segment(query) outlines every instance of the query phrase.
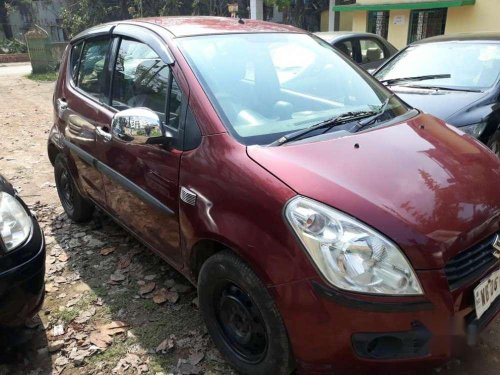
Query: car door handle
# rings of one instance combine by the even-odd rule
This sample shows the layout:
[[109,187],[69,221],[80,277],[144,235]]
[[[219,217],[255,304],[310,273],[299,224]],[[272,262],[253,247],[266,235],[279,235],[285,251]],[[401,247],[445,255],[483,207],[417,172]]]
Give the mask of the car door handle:
[[67,109],[68,109],[68,105],[67,101],[63,98],[58,98],[56,102],[58,117],[62,119],[64,111]]
[[97,126],[96,129],[96,133],[103,138],[104,141],[107,142],[111,140],[112,136],[108,129],[100,126]]

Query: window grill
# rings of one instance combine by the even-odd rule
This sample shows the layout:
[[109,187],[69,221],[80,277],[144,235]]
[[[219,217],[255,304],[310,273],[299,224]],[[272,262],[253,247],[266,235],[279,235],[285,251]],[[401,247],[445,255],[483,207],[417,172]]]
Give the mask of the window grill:
[[447,8],[436,8],[438,9],[422,10],[412,10],[410,17],[410,32],[408,38],[408,43],[409,43],[433,36],[444,34],[447,14]]

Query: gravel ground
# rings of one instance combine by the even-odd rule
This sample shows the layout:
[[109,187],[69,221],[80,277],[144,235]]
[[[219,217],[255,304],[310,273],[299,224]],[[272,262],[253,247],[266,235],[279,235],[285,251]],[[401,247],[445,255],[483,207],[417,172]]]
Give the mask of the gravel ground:
[[[210,341],[197,307],[196,292],[182,276],[146,249],[108,218],[97,212],[93,221],[85,225],[75,225],[68,220],[58,201],[50,163],[46,155],[46,141],[52,118],[51,100],[54,83],[30,81],[21,75],[29,73],[29,67],[20,63],[0,67],[0,172],[10,180],[39,219],[47,240],[47,290],[44,307],[29,329],[19,339],[31,339],[17,349],[3,349],[1,355],[0,374],[40,375],[51,374],[198,374],[228,374],[232,372]],[[500,360],[500,322],[498,318],[484,334],[481,344],[441,368],[431,369],[423,373],[477,375],[497,374]]]

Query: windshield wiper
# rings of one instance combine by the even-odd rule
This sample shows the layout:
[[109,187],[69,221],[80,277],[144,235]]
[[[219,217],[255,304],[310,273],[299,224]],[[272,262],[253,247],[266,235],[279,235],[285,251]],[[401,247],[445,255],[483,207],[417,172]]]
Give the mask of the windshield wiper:
[[420,88],[424,89],[439,90],[453,91],[468,92],[480,92],[482,91],[478,89],[462,88],[458,88],[443,86],[420,85],[415,85],[413,86],[407,85],[404,87]]
[[388,85],[392,85],[397,83],[406,82],[430,80],[436,79],[451,78],[451,74],[435,74],[433,75],[427,75],[408,77],[395,78],[391,79],[380,80],[381,83]]
[[348,112],[325,120],[321,122],[304,129],[299,130],[285,135],[268,145],[271,146],[280,146],[288,142],[295,140],[315,131],[319,129],[325,129],[324,133],[334,127],[353,120],[366,117],[371,116],[377,113],[373,111],[358,111],[354,112]]
[[393,93],[391,93],[380,106],[378,110],[375,115],[359,121],[357,125],[355,126],[354,131],[355,132],[359,131],[367,126],[368,126],[372,124],[385,113],[388,107],[390,100],[396,95]]

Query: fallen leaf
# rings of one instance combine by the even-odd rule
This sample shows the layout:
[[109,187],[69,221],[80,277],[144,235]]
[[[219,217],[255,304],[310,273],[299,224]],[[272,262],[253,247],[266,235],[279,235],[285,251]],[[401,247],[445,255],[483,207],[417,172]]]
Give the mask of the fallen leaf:
[[140,295],[144,295],[149,293],[153,291],[154,290],[156,286],[155,282],[149,282],[139,288],[139,293]]
[[203,360],[204,356],[204,353],[200,352],[196,352],[196,353],[191,354],[188,359],[189,363],[194,366],[196,365]]
[[101,326],[95,331],[90,334],[90,342],[98,347],[102,349],[106,349],[108,345],[112,342],[113,338],[112,338],[115,334],[122,333],[126,331],[128,326],[126,323],[119,321],[113,321],[113,322]]
[[110,280],[114,282],[119,282],[125,280],[126,276],[122,273],[119,271],[115,271],[115,273],[114,273],[110,276]]
[[45,289],[47,293],[52,293],[59,290],[59,288],[52,283],[48,283],[45,285]]
[[168,299],[168,295],[169,291],[167,289],[163,288],[162,289],[156,292],[155,293],[153,296],[153,301],[158,304],[162,304],[166,302]]
[[62,262],[67,262],[69,258],[69,257],[66,253],[62,253],[62,254],[58,256],[58,260]]
[[129,267],[133,258],[135,254],[132,252],[128,252],[128,253],[120,257],[119,261],[118,262],[118,268],[120,269],[124,269]]
[[170,337],[164,340],[160,343],[156,349],[156,351],[157,353],[162,352],[160,353],[165,353],[174,348],[175,344],[175,335],[170,335]]
[[113,247],[106,247],[108,248],[104,248],[100,250],[100,254],[104,256],[106,256],[114,252],[115,250],[115,248]]
[[74,322],[78,324],[82,324],[87,322],[95,313],[97,308],[93,307],[89,309],[80,313],[78,317],[74,319]]

